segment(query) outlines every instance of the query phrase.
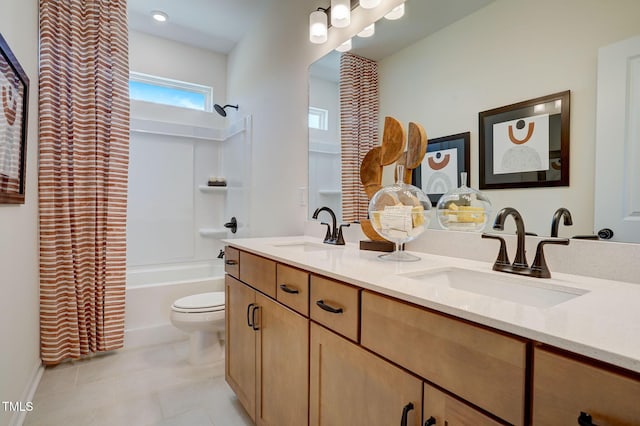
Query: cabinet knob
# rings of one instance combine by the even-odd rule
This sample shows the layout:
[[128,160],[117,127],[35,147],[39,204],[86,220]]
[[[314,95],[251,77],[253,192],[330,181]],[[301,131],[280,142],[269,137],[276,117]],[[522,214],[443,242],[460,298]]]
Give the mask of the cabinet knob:
[[236,265],[239,263],[235,260],[226,260],[225,263],[227,265],[231,265],[229,266]]
[[288,287],[285,283],[279,285],[279,287],[285,292],[291,294],[299,294],[299,290]]
[[409,411],[413,410],[414,406],[412,402],[409,402],[408,404],[404,406],[402,414],[401,422],[401,426],[408,426],[408,415]]
[[581,412],[577,420],[579,425],[582,426],[598,426],[592,422],[592,416],[589,414],[585,412]]
[[325,304],[323,300],[318,300],[316,303],[317,307],[318,306],[322,309],[328,312],[336,314],[340,314],[344,312],[342,308],[335,308],[329,305]]
[[425,421],[424,426],[432,426],[436,424],[436,419],[432,416],[431,416]]

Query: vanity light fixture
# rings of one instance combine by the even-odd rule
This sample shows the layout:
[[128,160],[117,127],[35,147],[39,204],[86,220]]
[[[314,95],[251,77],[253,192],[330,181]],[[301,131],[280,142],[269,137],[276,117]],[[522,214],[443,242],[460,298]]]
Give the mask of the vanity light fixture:
[[400,19],[403,15],[404,17],[405,9],[405,4],[403,3],[395,7],[388,13],[384,16],[386,19],[391,20],[395,20]]
[[351,18],[351,4],[350,0],[331,0],[331,25],[338,28],[342,28],[346,27],[350,24]]
[[375,23],[372,23],[366,27],[360,32],[357,35],[358,37],[365,38],[373,36],[375,33]]
[[327,9],[319,8],[310,14],[309,23],[309,38],[312,43],[317,44],[321,44],[326,42],[328,38],[328,21],[326,11]]
[[154,10],[151,14],[153,18],[155,21],[163,23],[167,21],[168,19],[168,15],[164,12],[158,10]]
[[352,49],[352,39],[349,39],[334,49],[339,52],[346,52]]
[[360,6],[364,9],[372,9],[376,7],[380,4],[381,0],[360,0],[359,3]]

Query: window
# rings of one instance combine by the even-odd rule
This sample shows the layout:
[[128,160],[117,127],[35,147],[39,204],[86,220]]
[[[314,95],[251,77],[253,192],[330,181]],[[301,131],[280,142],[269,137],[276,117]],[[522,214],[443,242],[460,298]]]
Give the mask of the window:
[[308,122],[308,127],[311,129],[328,130],[328,110],[323,109],[314,107],[309,107]]
[[211,87],[153,76],[139,73],[131,72],[129,81],[130,97],[131,99],[181,107],[210,112],[212,111],[212,94],[213,90]]

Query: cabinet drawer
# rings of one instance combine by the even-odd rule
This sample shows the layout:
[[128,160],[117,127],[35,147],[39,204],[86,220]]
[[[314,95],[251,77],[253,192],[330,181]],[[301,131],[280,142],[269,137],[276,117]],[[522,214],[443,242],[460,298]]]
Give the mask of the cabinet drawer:
[[[424,390],[423,413],[425,424],[444,425],[502,426],[496,421],[471,407],[456,399],[425,383]],[[431,423],[427,420],[432,418]]]
[[526,341],[507,336],[464,322],[365,291],[362,296],[361,341],[362,345],[470,402],[515,425],[521,425],[524,421],[526,361]]
[[236,278],[239,278],[239,250],[228,246],[225,246],[225,272],[230,275]]
[[311,277],[310,317],[315,321],[352,340],[358,341],[359,297],[359,289],[342,283],[313,275]]
[[591,415],[593,424],[600,426],[617,425],[640,425],[640,380],[611,371],[554,353],[537,347],[534,352],[533,381],[534,386],[533,397],[533,424],[540,425],[576,424],[581,411]]
[[274,261],[242,251],[240,253],[240,280],[274,299],[276,296],[276,264]]
[[309,273],[283,264],[277,264],[276,271],[276,282],[277,286],[276,291],[276,299],[280,302],[308,318],[309,312]]

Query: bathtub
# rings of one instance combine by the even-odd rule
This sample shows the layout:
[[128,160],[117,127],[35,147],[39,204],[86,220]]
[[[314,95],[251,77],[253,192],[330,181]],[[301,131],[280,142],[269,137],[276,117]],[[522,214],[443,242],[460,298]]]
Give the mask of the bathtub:
[[129,267],[127,271],[126,301],[125,308],[125,348],[133,348],[187,339],[188,335],[173,327],[170,322],[170,306],[177,298],[199,293],[215,291],[224,291],[224,264],[222,258],[211,261],[194,262],[138,267]]

